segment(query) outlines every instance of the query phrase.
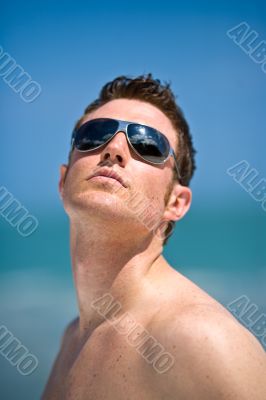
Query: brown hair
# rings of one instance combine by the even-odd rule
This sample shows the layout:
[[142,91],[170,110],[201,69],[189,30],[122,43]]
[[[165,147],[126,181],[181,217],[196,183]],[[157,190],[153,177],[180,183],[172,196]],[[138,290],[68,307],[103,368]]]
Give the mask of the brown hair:
[[[180,177],[179,180],[182,185],[188,186],[196,168],[195,163],[195,150],[193,146],[192,138],[190,133],[189,126],[180,107],[177,105],[175,96],[170,88],[170,83],[162,84],[159,79],[154,79],[150,73],[133,78],[125,76],[120,76],[105,84],[101,90],[98,98],[87,106],[82,117],[77,122],[74,128],[74,131],[82,125],[84,118],[87,114],[97,109],[112,100],[122,98],[139,100],[147,102],[155,106],[163,112],[170,120],[177,133],[178,140],[175,152],[178,161]],[[165,246],[168,235],[173,229],[174,222],[172,220],[171,225],[166,229],[165,234],[166,238],[163,243]],[[176,169],[174,168],[173,182],[178,179],[178,175]],[[69,154],[69,161],[71,159],[72,149]]]

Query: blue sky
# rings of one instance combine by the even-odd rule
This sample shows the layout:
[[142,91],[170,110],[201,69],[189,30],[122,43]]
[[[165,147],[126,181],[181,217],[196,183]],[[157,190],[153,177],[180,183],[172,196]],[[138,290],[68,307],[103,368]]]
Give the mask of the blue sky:
[[172,87],[189,122],[197,151],[197,169],[192,186],[197,204],[211,204],[230,201],[253,207],[252,202],[226,173],[226,169],[244,158],[258,170],[262,178],[266,175],[264,150],[266,146],[265,132],[266,74],[226,35],[226,31],[245,20],[262,40],[266,40],[266,28],[265,24],[266,8],[262,1],[248,2],[225,1],[221,2],[194,1],[182,2],[159,1],[101,2],[14,2],[4,4],[1,14],[1,47],[7,52],[41,85],[42,93],[33,103],[26,103],[0,79],[2,103],[0,114],[2,123],[1,170],[1,182],[18,198],[30,205],[41,205],[44,209],[59,206],[57,187],[59,165],[66,160],[72,127],[88,103],[96,98],[103,84],[121,74],[134,75],[150,72],[158,79],[172,82]]

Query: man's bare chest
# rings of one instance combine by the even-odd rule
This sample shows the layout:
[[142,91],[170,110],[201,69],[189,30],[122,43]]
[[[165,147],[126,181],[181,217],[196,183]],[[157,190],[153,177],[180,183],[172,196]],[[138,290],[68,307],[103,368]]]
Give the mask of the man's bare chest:
[[63,347],[58,358],[57,369],[54,373],[55,378],[50,389],[51,395],[43,400],[91,400],[116,400],[135,399],[139,398],[146,400],[157,398],[152,392],[146,372],[147,367],[146,362],[136,350],[133,346],[130,346],[126,337],[111,329],[105,329],[94,334],[74,356],[68,353],[68,350],[73,351],[75,349]]

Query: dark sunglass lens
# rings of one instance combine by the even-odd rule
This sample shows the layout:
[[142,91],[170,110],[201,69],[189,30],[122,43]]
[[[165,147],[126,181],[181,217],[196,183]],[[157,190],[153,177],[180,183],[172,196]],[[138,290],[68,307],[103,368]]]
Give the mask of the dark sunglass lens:
[[100,146],[107,142],[114,134],[118,126],[118,122],[114,120],[110,119],[95,119],[97,120],[92,120],[85,123],[77,130],[75,137],[74,144],[77,149],[81,151],[86,151],[95,149]]
[[168,140],[164,136],[154,129],[152,128],[136,124],[131,124],[128,128],[128,135],[131,143],[134,148],[144,159],[153,163],[162,163],[167,157],[169,153],[170,146]]

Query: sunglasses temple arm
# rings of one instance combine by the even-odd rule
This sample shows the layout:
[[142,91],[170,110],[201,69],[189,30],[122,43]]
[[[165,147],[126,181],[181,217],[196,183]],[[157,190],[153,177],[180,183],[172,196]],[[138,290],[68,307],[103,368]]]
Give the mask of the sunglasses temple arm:
[[180,180],[181,180],[181,176],[180,174],[178,162],[177,158],[173,149],[171,149],[171,155],[173,156],[177,172],[178,178]]
[[73,149],[74,145],[74,141],[76,133],[76,132],[77,131],[73,130],[71,138],[71,152]]

